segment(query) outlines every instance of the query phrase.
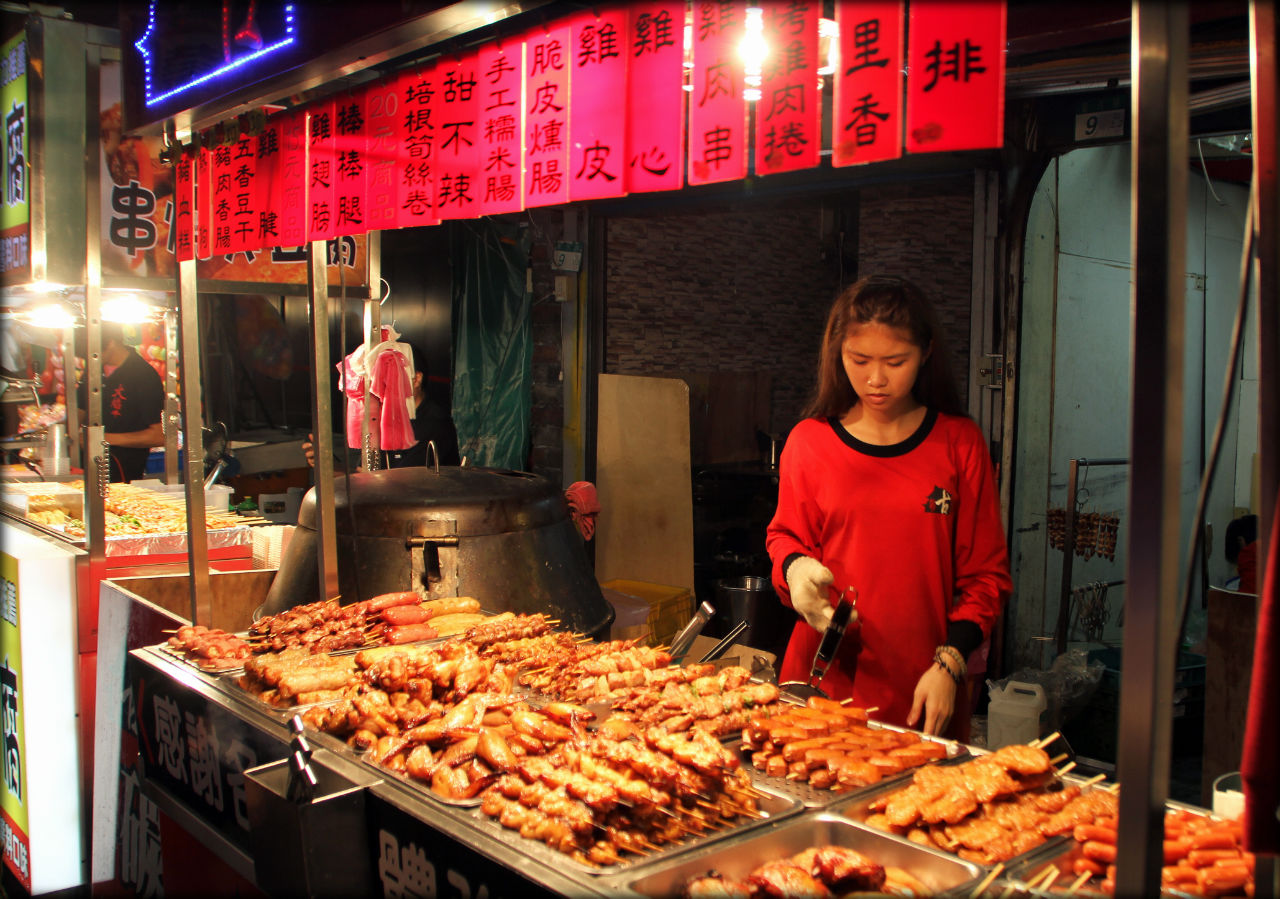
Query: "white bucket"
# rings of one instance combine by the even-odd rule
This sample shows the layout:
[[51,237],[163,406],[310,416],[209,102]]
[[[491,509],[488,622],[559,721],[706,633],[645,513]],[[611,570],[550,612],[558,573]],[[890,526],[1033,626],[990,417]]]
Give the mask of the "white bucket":
[[1005,688],[998,688],[992,683],[989,687],[989,695],[987,747],[993,749],[1012,744],[1028,743],[1041,737],[1041,717],[1048,704],[1041,685],[1011,680]]

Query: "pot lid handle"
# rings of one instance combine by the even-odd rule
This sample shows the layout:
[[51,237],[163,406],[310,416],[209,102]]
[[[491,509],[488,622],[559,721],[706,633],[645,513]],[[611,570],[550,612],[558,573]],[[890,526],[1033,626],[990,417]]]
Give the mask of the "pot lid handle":
[[437,475],[439,474],[439,455],[433,440],[428,440],[426,450],[426,463],[428,467],[432,468]]

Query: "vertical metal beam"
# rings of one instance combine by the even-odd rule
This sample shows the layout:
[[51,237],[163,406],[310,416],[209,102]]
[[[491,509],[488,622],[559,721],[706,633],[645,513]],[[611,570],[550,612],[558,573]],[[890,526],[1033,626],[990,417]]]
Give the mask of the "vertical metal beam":
[[[109,476],[110,457],[104,434],[102,414],[101,299],[101,185],[97,152],[85,154],[86,183],[85,304],[86,353],[85,369],[86,391],[84,457],[85,485],[84,518],[90,563],[90,583],[96,584],[105,570],[105,501]],[[100,60],[96,47],[85,47],[87,109],[98,103],[100,87]],[[86,145],[95,148],[99,145],[98,118],[90,115],[86,128]],[[64,372],[68,372],[67,401],[72,404],[75,366],[74,357],[64,360]]]
[[[1275,0],[1252,0],[1249,7],[1250,29],[1254,209],[1256,228],[1255,282],[1257,286],[1259,351],[1259,522],[1258,583],[1263,583],[1268,565],[1276,562],[1267,558],[1280,488],[1280,294],[1280,201],[1277,195],[1277,143],[1280,133],[1276,112],[1276,86],[1280,75],[1276,65],[1277,21]],[[1280,862],[1275,855],[1259,853],[1256,865],[1256,894],[1259,899],[1273,899],[1280,894]]]
[[[589,298],[582,296],[579,285],[584,273],[579,272],[567,277],[566,299],[561,305],[561,317],[563,425],[561,430],[562,448],[562,487],[585,478],[584,435],[587,425],[585,384],[590,375],[586,368],[586,317]],[[580,240],[578,210],[570,208],[563,211],[563,239],[567,241]]]
[[997,416],[1000,393],[980,383],[979,371],[994,364],[987,356],[998,351],[996,344],[996,239],[999,222],[999,184],[997,172],[977,168],[974,172],[974,195],[972,247],[968,385],[968,412],[979,423],[990,444],[994,445],[1001,437],[1001,423]]
[[1253,129],[1254,203],[1257,228],[1254,282],[1257,286],[1259,351],[1259,515],[1261,530],[1259,536],[1259,584],[1266,569],[1266,553],[1274,520],[1274,506],[1280,487],[1280,270],[1280,198],[1277,194],[1277,138],[1280,133],[1276,112],[1276,83],[1280,75],[1276,63],[1277,19],[1274,0],[1253,0],[1250,5],[1251,71]]
[[1056,639],[1056,654],[1061,655],[1066,652],[1069,638],[1069,618],[1070,598],[1073,574],[1074,547],[1072,538],[1075,533],[1075,525],[1079,480],[1079,460],[1073,458],[1069,462],[1066,505],[1065,512],[1063,558],[1059,598],[1058,617],[1055,631]]
[[196,259],[178,262],[177,292],[181,350],[178,360],[181,366],[181,411],[185,451],[184,482],[187,513],[187,546],[192,623],[212,627],[212,594],[210,581],[203,464],[204,455],[201,374],[201,354]]
[[1131,251],[1134,277],[1129,507],[1132,520],[1127,555],[1128,592],[1119,715],[1117,774],[1121,784],[1116,895],[1153,895],[1160,890],[1164,809],[1168,788],[1173,688],[1178,618],[1179,490],[1182,442],[1185,242],[1187,183],[1187,63],[1189,36],[1187,0],[1134,0],[1131,53],[1133,117]]
[[313,374],[312,417],[315,454],[315,501],[317,512],[317,561],[323,599],[338,596],[338,563],[336,541],[335,486],[333,467],[333,448],[328,291],[326,263],[326,241],[318,240],[309,242],[307,252],[308,287],[310,298],[311,343]]
[[166,359],[165,394],[163,414],[163,426],[165,442],[165,484],[172,485],[179,482],[178,438],[181,419],[177,361],[180,357],[178,333],[178,314],[175,309],[167,308],[164,314],[164,323]]
[[83,446],[80,433],[80,411],[76,400],[75,329],[73,325],[63,329],[61,340],[61,351],[63,362],[64,394],[66,401],[66,427],[69,444],[69,460],[70,466],[84,470],[86,465],[82,452]]
[[[381,259],[381,231],[367,233],[368,277],[371,295],[364,300],[363,319],[363,329],[366,346],[371,347],[380,341]],[[370,378],[365,378],[365,399],[361,430],[362,438],[361,447],[362,463],[365,471],[372,471],[379,467],[378,435],[374,434],[371,425],[372,405],[369,401]],[[344,346],[341,351],[347,352]]]

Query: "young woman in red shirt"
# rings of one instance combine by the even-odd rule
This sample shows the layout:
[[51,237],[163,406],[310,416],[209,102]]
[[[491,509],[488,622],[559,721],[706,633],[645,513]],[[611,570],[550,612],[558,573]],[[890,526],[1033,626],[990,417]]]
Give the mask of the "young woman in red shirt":
[[766,534],[774,584],[781,598],[799,614],[778,680],[806,680],[818,644],[840,594],[856,595],[856,619],[820,686],[827,694],[862,707],[877,707],[875,719],[967,740],[970,711],[965,679],[967,658],[986,639],[1012,588],[992,463],[981,430],[961,409],[931,306],[918,288],[903,279],[871,276],[851,285],[835,299],[824,332],[816,391],[802,421],[790,432],[781,456],[778,508]]

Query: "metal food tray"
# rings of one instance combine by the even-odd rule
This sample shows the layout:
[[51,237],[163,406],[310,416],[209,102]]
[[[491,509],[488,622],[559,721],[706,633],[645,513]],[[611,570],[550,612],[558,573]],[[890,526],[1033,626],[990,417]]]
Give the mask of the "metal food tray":
[[504,841],[536,860],[554,867],[571,869],[576,872],[597,876],[604,876],[624,874],[640,866],[648,867],[684,854],[697,848],[747,834],[757,829],[776,825],[779,820],[796,814],[804,809],[794,798],[780,794],[763,784],[753,782],[754,787],[764,795],[757,800],[759,810],[764,814],[759,818],[743,818],[723,827],[700,834],[690,834],[681,840],[644,855],[622,854],[623,861],[617,864],[593,866],[579,861],[537,840],[520,836],[516,831],[504,827],[496,820],[476,809],[474,813],[477,828],[488,835]]
[[[244,674],[244,660],[228,660],[235,663],[224,667],[212,667],[203,663],[213,661],[190,655],[184,650],[177,649],[166,641],[155,645],[154,649],[187,666],[209,675],[213,676],[232,675],[237,677]],[[238,634],[234,636],[243,636]]]
[[[905,785],[905,780],[893,782],[884,782],[852,796],[845,794],[832,809],[839,813],[862,824],[870,814],[869,805],[883,795]],[[1049,837],[1041,844],[1004,862],[1005,870],[1009,871],[1026,863],[1037,860],[1042,853],[1051,854],[1061,851],[1063,846],[1073,841],[1070,834]],[[1068,775],[1060,775],[1059,780],[1065,785],[1083,786],[1084,779]],[[958,758],[940,764],[952,764],[963,760]],[[951,855],[944,850],[939,849],[943,854]],[[996,866],[987,864],[988,869]],[[1086,790],[1095,788],[1085,786]]]
[[979,866],[885,833],[828,812],[810,812],[771,827],[767,831],[720,843],[694,855],[683,856],[626,884],[626,889],[641,896],[654,897],[681,896],[689,880],[713,870],[727,878],[742,880],[755,868],[765,863],[786,858],[813,847],[833,845],[856,850],[881,865],[901,868],[927,886],[930,896],[965,895],[964,887],[974,882],[983,872]]
[[[744,750],[739,737],[733,747],[742,760],[743,767],[755,778],[777,791],[793,796],[809,808],[826,808],[845,801],[869,791],[902,784],[910,778],[916,768],[910,768],[870,786],[840,789],[824,789],[813,787],[806,781],[772,777],[756,768],[751,762],[751,751]],[[947,758],[944,763],[970,758],[969,747],[957,741],[935,737],[905,728],[869,721],[867,725],[871,728],[918,734],[923,740],[943,744],[947,750]]]

